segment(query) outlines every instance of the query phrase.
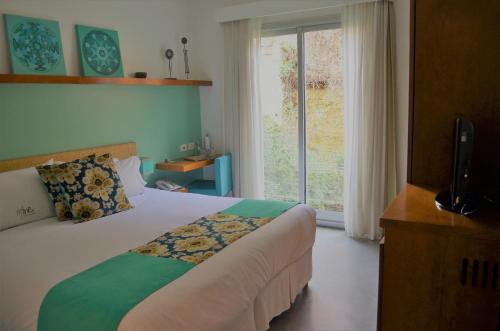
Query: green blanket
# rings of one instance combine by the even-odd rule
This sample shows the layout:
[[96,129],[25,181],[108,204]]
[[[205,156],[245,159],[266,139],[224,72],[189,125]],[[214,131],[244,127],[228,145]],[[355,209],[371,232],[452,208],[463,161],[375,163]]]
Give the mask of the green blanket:
[[40,308],[38,324],[38,330],[62,331],[77,330],[116,330],[123,316],[137,304],[148,296],[183,274],[196,265],[173,259],[159,258],[127,252],[119,255],[63,281],[51,289],[46,296]]
[[[88,330],[103,331],[117,330],[121,320],[130,310],[154,292],[168,284],[211,256],[249,232],[258,228],[297,204],[284,202],[249,200],[244,200],[217,214],[207,216],[189,225],[177,228],[145,245],[134,250],[114,257],[59,283],[48,292],[43,301],[39,312],[38,331],[84,331]],[[203,251],[187,256],[176,251],[173,244],[175,240],[194,246],[199,245]],[[211,229],[202,235],[194,232],[189,239],[189,232],[197,231],[201,228]],[[212,247],[202,248],[206,241],[212,243]],[[239,235],[235,232],[238,227],[244,227]],[[193,238],[191,243],[185,242]],[[198,240],[203,237],[205,241]]]
[[275,218],[288,210],[298,204],[297,202],[285,202],[269,200],[259,200],[245,199],[229,208],[225,209],[222,213],[236,215],[244,217],[258,217]]

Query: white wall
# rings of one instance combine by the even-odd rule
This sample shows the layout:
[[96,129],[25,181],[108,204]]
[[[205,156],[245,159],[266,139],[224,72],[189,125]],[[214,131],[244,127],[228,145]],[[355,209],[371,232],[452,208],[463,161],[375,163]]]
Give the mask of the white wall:
[[208,133],[216,150],[223,151],[224,147],[223,106],[224,94],[224,35],[222,25],[216,22],[215,17],[215,9],[219,7],[227,4],[228,0],[199,0],[190,2],[189,9],[190,17],[194,30],[191,37],[193,41],[192,54],[193,71],[196,76],[202,79],[209,79],[213,81],[213,87],[200,88],[200,95],[202,123],[202,130],[203,134]]
[[[189,35],[188,31],[189,23],[187,2],[182,0],[54,0],[0,0],[0,14],[4,13],[56,20],[60,22],[61,35],[66,66],[67,75],[80,75],[79,62],[74,24],[81,24],[118,30],[125,75],[138,71],[147,71],[150,77],[166,77],[168,70],[168,66],[163,54],[165,48],[172,48],[176,54],[175,59],[175,69],[177,77],[182,77],[183,67],[180,38],[184,35]],[[10,72],[6,41],[3,22],[0,22],[0,64],[0,73],[6,73]]]

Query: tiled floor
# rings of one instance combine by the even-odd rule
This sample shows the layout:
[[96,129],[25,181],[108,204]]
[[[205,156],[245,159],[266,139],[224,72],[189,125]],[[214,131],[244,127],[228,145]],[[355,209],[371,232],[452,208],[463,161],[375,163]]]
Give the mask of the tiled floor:
[[274,319],[271,324],[270,331],[376,331],[378,280],[378,243],[369,241],[354,240],[345,236],[344,231],[318,227],[316,241],[313,252],[313,277],[309,284],[309,287],[300,294],[290,309]]

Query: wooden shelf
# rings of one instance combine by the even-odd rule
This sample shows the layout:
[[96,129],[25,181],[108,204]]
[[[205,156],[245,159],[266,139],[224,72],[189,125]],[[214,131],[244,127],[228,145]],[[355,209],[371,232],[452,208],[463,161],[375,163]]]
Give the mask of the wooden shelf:
[[33,75],[0,74],[0,83],[7,84],[11,83],[18,84],[97,84],[120,85],[141,85],[164,86],[212,86],[212,81],[200,80],[185,80],[179,79],[173,80],[157,78],[148,78],[146,79],[136,78],[94,77],[70,76]]
[[214,159],[209,159],[205,160],[197,161],[179,160],[167,163],[163,162],[164,163],[156,163],[156,169],[161,170],[171,171],[178,172],[187,172],[205,167],[214,163]]

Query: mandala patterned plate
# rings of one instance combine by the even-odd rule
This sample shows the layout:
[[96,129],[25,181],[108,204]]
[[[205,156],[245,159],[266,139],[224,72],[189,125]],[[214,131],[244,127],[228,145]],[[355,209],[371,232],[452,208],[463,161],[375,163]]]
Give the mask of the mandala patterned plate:
[[58,22],[18,16],[9,15],[5,15],[5,19],[10,53],[13,72],[16,74],[38,74],[61,75],[65,75],[65,67],[59,28]]
[[85,26],[77,25],[76,30],[80,54],[81,65],[84,76],[96,76],[119,77],[123,77],[123,71],[118,37],[118,33],[115,31],[91,27]]

